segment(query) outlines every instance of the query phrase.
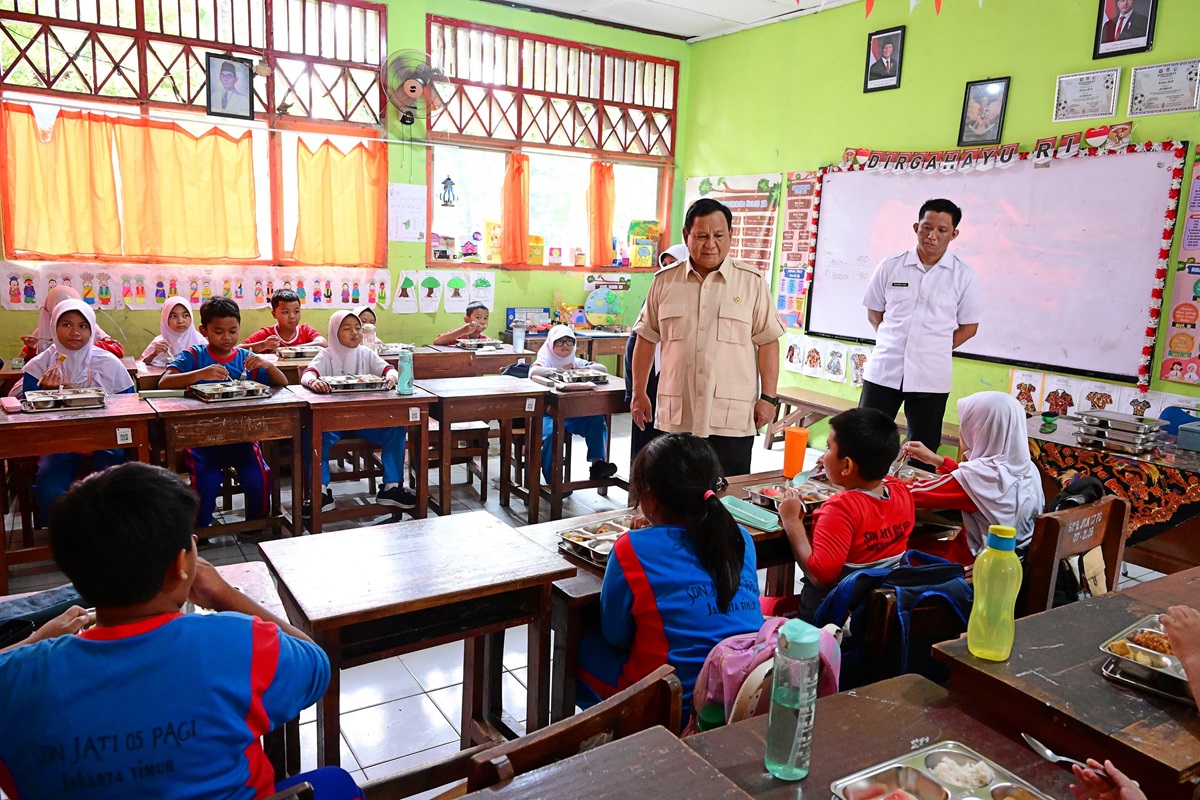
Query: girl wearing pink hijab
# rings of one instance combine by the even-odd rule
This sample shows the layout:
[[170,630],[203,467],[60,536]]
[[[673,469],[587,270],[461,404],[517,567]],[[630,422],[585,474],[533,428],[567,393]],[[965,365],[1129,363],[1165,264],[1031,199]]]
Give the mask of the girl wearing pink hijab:
[[[65,300],[71,299],[80,300],[81,296],[77,290],[68,286],[56,286],[47,293],[46,298],[40,309],[38,326],[30,335],[21,337],[24,346],[19,356],[28,361],[47,349],[54,343],[54,331],[53,312],[57,305]],[[124,356],[123,345],[110,337],[97,325],[94,329],[93,345],[109,352],[119,358]]]

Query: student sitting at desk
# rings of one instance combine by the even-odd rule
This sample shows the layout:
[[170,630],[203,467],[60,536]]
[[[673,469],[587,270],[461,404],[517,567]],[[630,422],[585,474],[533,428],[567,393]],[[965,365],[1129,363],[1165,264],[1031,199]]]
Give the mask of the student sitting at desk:
[[[366,324],[377,325],[377,316],[370,305],[366,305],[355,307],[352,312],[359,320],[361,324],[366,325]],[[328,341],[332,341],[331,337]]]
[[981,392],[958,400],[961,443],[968,460],[958,463],[948,457],[941,457],[919,442],[909,441],[904,444],[905,456],[937,467],[938,477],[920,481],[910,487],[916,508],[962,510],[966,538],[956,537],[951,552],[937,554],[964,564],[973,564],[975,555],[985,546],[989,525],[1011,526],[1017,528],[1016,549],[1023,554],[1030,545],[1035,519],[1044,510],[1045,502],[1040,476],[1029,453],[1025,412],[1016,399],[1002,392]]
[[301,322],[301,306],[298,295],[290,289],[284,289],[273,293],[270,299],[275,325],[263,327],[245,339],[243,346],[255,353],[274,352],[280,347],[307,345],[327,346],[327,342],[314,327]]
[[[237,347],[241,311],[233,300],[221,296],[204,301],[200,309],[201,324],[199,332],[207,338],[207,344],[194,346],[176,355],[159,380],[159,389],[181,389],[199,383],[219,382],[244,378],[273,386],[287,386],[287,378],[274,366],[258,355]],[[193,487],[201,497],[197,527],[211,526],[215,504],[223,479],[222,470],[227,467],[234,468],[245,493],[246,519],[265,518],[269,508],[270,472],[257,441],[194,448],[187,451],[187,463]]]
[[[576,341],[574,332],[564,324],[553,327],[546,340],[540,348],[530,370],[530,376],[541,375],[546,376],[565,369],[586,368],[606,372],[605,366],[575,357]],[[567,419],[564,426],[567,434],[581,435],[587,443],[587,458],[591,462],[590,477],[593,481],[612,477],[617,471],[616,465],[606,460],[608,431],[604,416],[594,415]],[[553,419],[547,414],[543,419],[542,446],[542,471],[547,483],[551,481]]]
[[[69,299],[82,300],[79,292],[69,286],[56,286],[47,293],[46,298],[40,309],[38,326],[30,335],[21,337],[23,348],[19,355],[28,362],[53,344],[53,331],[54,325],[52,314],[59,303]],[[94,345],[113,354],[119,359],[125,357],[122,344],[108,336],[98,325],[94,325]]]
[[811,622],[824,599],[842,579],[859,569],[884,566],[898,561],[905,551],[914,523],[914,505],[906,484],[887,474],[900,450],[900,435],[896,424],[879,410],[856,407],[832,417],[822,464],[828,480],[844,490],[827,499],[813,514],[811,544],[804,523],[805,508],[796,489],[788,489],[779,507],[780,519],[806,581],[799,597],[799,618]]
[[464,325],[437,336],[433,341],[433,345],[453,345],[459,338],[472,339],[482,338],[489,321],[489,310],[483,303],[475,301],[468,304],[465,310]]
[[154,338],[143,352],[141,359],[146,365],[165,366],[177,355],[194,346],[207,344],[205,338],[195,329],[191,312],[185,299],[175,296],[166,299],[161,310],[160,325],[160,335]]
[[[376,375],[384,377],[388,389],[394,389],[398,379],[397,369],[386,362],[373,350],[361,345],[362,331],[359,318],[349,310],[332,313],[329,324],[329,346],[315,357],[301,375],[301,384],[314,392],[325,394],[332,390],[324,378],[347,375]],[[406,510],[415,508],[417,501],[416,495],[403,487],[403,470],[407,428],[402,426],[339,432],[327,431],[322,434],[322,511],[332,510],[335,506],[328,463],[330,450],[335,443],[347,435],[359,437],[380,446],[383,472],[383,484],[375,499],[378,504]],[[302,514],[311,517],[311,499],[302,504]],[[310,446],[305,445],[304,456],[307,463],[310,457]]]
[[[248,800],[276,792],[273,769],[262,748],[261,736],[320,700],[331,678],[328,657],[303,633],[226,583],[210,564],[197,556],[193,526],[198,498],[177,476],[159,467],[134,462],[107,470],[80,482],[56,504],[49,519],[49,535],[56,562],[88,604],[94,604],[96,626],[81,633],[24,643],[0,656],[0,787],[9,797],[164,798],[203,797]],[[313,783],[318,799],[362,797],[348,774],[334,767],[288,779]],[[189,599],[217,614],[181,614],[181,607]]]
[[683,720],[687,720],[696,679],[711,649],[728,636],[758,631],[764,622],[759,602],[755,547],[749,534],[737,524],[717,496],[722,479],[718,457],[707,442],[689,434],[665,434],[648,443],[634,463],[630,483],[636,490],[642,513],[651,526],[624,534],[616,541],[606,566],[601,592],[601,634],[585,634],[580,642],[578,704],[586,708],[636,682],[664,664],[673,665],[683,688]]
[[[116,355],[94,346],[97,329],[93,310],[82,300],[68,299],[59,303],[53,311],[51,331],[52,345],[24,366],[23,390],[100,387],[108,394],[133,393],[134,385],[127,369]],[[70,487],[87,455],[76,453],[57,453],[39,458],[35,494],[43,521],[48,519],[51,503]],[[99,470],[126,461],[125,449],[97,450],[90,454],[95,469]]]

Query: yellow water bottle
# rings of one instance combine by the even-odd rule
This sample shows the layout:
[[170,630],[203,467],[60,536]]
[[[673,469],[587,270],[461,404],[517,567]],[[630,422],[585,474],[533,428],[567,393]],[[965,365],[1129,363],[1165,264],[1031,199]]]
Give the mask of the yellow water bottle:
[[1010,655],[1015,635],[1015,605],[1022,579],[1022,566],[1015,552],[1016,531],[1013,527],[995,525],[990,526],[985,550],[976,559],[973,572],[974,600],[967,631],[967,645],[970,652],[978,658],[993,661],[1006,661]]

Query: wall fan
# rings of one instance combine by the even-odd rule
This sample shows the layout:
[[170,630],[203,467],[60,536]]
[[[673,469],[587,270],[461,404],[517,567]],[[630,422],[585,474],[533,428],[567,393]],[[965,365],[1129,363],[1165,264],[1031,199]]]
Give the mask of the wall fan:
[[418,50],[402,50],[389,55],[385,69],[387,99],[400,113],[400,122],[405,125],[413,125],[418,117],[427,118],[442,107],[451,94],[452,87],[443,74],[430,63],[430,56]]

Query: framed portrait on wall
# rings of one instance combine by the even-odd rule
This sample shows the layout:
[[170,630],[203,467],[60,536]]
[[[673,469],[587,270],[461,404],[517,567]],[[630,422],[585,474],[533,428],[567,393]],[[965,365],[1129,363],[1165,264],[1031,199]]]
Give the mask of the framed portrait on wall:
[[868,43],[864,77],[864,92],[872,92],[899,88],[903,58],[905,25],[873,32],[868,35]]
[[958,140],[958,147],[978,145],[1000,144],[1011,77],[992,79],[968,82],[966,86]]
[[206,57],[206,110],[209,115],[249,120],[254,120],[252,77],[253,73],[253,63],[247,59],[218,54],[208,53]]
[[1098,8],[1093,59],[1148,51],[1152,47],[1158,0],[1097,0]]

